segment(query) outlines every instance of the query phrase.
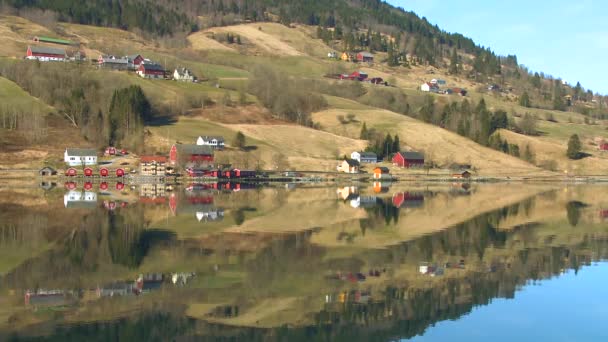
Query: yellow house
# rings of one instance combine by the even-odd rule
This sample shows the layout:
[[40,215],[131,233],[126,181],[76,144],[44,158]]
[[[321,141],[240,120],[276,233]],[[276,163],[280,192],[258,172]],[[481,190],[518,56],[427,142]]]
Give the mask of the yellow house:
[[347,52],[343,52],[340,58],[342,59],[340,60],[346,61],[350,61],[352,60],[352,56],[348,53]]
[[338,172],[351,173],[358,173],[359,171],[359,163],[357,160],[351,159],[345,159],[337,166],[337,170]]

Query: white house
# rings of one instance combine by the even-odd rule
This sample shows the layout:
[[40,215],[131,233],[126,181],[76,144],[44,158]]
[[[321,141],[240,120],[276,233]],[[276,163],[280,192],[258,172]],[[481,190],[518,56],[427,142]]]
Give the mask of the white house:
[[97,202],[97,193],[88,191],[76,191],[72,190],[67,192],[64,196],[64,206],[67,208],[92,208],[96,206]]
[[356,151],[351,153],[351,159],[357,160],[360,163],[377,163],[378,159],[376,154],[372,152],[358,152]]
[[68,148],[64,151],[64,162],[70,166],[97,165],[97,150],[93,149]]
[[435,84],[431,83],[427,82],[428,83],[423,83],[420,88],[422,92],[438,92],[439,88],[436,82]]
[[174,80],[178,81],[189,82],[195,82],[196,78],[190,70],[182,67],[178,68],[176,68],[173,75]]
[[225,142],[223,137],[219,136],[199,136],[199,137],[196,144],[200,146],[209,146],[215,149],[220,149],[218,150],[224,149],[225,145]]

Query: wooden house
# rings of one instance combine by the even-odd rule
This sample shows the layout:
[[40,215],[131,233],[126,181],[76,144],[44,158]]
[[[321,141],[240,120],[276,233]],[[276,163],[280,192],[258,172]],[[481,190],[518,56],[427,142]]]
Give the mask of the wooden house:
[[190,70],[186,68],[181,67],[175,69],[173,75],[173,79],[177,81],[188,82],[194,82],[196,81],[196,77],[194,75]]
[[39,170],[39,176],[43,176],[41,177],[48,176],[52,176],[57,174],[57,171],[51,167],[47,166]]
[[337,166],[337,170],[338,172],[351,173],[358,173],[359,171],[360,164],[357,160],[351,159],[345,159]]
[[115,70],[129,70],[129,61],[125,58],[121,58],[110,55],[101,55],[98,59],[98,67],[105,68]]
[[97,165],[97,151],[94,149],[69,148],[68,148],[64,151],[64,162],[70,166]]
[[176,144],[171,147],[169,155],[169,162],[173,165],[178,165],[199,164],[203,163],[204,164],[212,163],[214,160],[214,152],[212,148],[208,146],[195,145],[183,144]]
[[214,149],[220,150],[224,149],[225,145],[225,141],[223,137],[221,136],[199,136],[197,140],[196,144],[202,146],[208,146]]
[[374,55],[369,52],[363,51],[356,54],[356,60],[359,62],[366,62],[370,63],[374,61]]
[[375,167],[373,171],[373,178],[378,180],[379,179],[389,179],[391,178],[390,174],[390,170],[386,167]]
[[143,175],[163,176],[166,174],[166,170],[167,158],[164,156],[157,156],[151,155],[153,156],[140,156],[140,174]]
[[351,159],[357,160],[360,163],[376,163],[378,162],[378,158],[376,154],[372,152],[358,152],[356,151],[351,153]]
[[417,152],[398,152],[393,156],[392,160],[392,164],[400,167],[410,168],[415,167],[423,167],[425,162],[424,157],[421,153]]

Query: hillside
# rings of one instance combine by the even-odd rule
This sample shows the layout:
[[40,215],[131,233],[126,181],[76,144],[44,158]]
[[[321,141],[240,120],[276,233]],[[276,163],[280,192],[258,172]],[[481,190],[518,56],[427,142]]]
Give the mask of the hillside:
[[[327,52],[339,50],[343,40],[319,40],[315,27],[301,24],[288,26],[277,23],[261,22],[207,28],[191,34],[178,44],[117,29],[67,23],[55,23],[47,27],[17,16],[0,16],[0,31],[5,32],[10,42],[1,47],[2,63],[25,64],[12,59],[21,57],[34,35],[42,34],[74,40],[80,43],[79,49],[93,60],[101,53],[122,55],[140,53],[172,69],[179,66],[186,66],[202,80],[198,84],[140,79],[133,73],[99,70],[88,63],[78,71],[83,83],[95,81],[97,89],[95,97],[85,91],[85,99],[94,101],[93,111],[108,112],[113,89],[135,85],[141,88],[150,102],[157,118],[145,126],[146,153],[165,152],[173,141],[188,143],[200,135],[224,135],[230,143],[238,131],[242,131],[253,148],[245,152],[229,149],[224,157],[235,164],[274,166],[278,164],[304,170],[334,170],[340,156],[365,148],[367,142],[359,139],[362,124],[382,135],[398,135],[404,148],[421,151],[437,166],[446,167],[452,164],[471,164],[480,175],[521,176],[540,176],[567,169],[576,174],[602,174],[607,170],[608,157],[597,151],[592,142],[606,135],[606,122],[595,118],[587,124],[589,117],[578,113],[522,107],[516,102],[518,89],[509,94],[487,92],[485,82],[477,82],[463,74],[450,74],[447,63],[413,63],[406,66],[390,66],[385,63],[387,52],[375,51],[377,62],[358,64],[327,59]],[[539,134],[526,136],[502,129],[498,131],[509,143],[518,145],[521,152],[527,145],[533,149],[536,159],[531,163],[488,147],[435,122],[424,119],[421,114],[429,95],[433,97],[435,116],[439,116],[443,108],[453,103],[462,104],[465,99],[475,106],[483,97],[490,113],[505,109],[511,122],[519,123],[524,112],[536,116]],[[282,82],[294,83],[294,91],[301,93],[301,99],[290,99],[294,104],[282,103],[268,104],[253,94],[260,81],[259,71],[261,66],[272,68],[282,80],[275,82],[271,88]],[[308,106],[304,102],[314,95],[321,95],[326,103],[309,114],[314,129],[293,125],[280,110],[297,111],[301,109],[279,109],[280,105]],[[355,86],[356,81],[332,81],[325,74],[348,73],[357,70],[390,81],[391,88],[362,83]],[[444,79],[448,87],[461,87],[469,90],[466,97],[422,93],[419,86],[432,78]],[[568,136],[578,133],[591,157],[573,161],[564,156]],[[389,94],[403,97],[408,109],[403,111],[383,98]],[[84,137],[78,145],[105,145],[91,140],[90,128],[80,127]],[[266,116],[251,118],[250,108],[268,107]],[[27,141],[13,141],[12,147],[26,151],[31,147]],[[49,103],[59,112],[65,111],[66,103]],[[0,162],[8,169],[16,162],[15,158]],[[16,132],[2,132],[4,143]],[[19,97],[10,97],[7,102],[19,106]],[[355,116],[351,123],[341,122],[340,117]],[[29,92],[44,102],[45,97],[28,88]],[[240,43],[226,41],[227,34],[239,39]],[[201,111],[215,113],[210,116],[191,115]],[[226,120],[223,112],[240,118]],[[474,48],[461,56],[475,56]],[[77,71],[70,65],[65,65],[70,74]],[[57,66],[42,63],[40,67],[47,69]],[[287,99],[294,93],[285,93]]]

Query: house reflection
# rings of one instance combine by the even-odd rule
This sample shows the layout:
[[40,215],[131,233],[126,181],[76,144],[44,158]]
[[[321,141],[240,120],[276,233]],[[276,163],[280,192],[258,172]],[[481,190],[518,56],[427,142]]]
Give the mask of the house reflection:
[[90,191],[84,191],[70,190],[64,194],[64,206],[67,208],[76,208],[93,209],[97,207],[97,193]]
[[424,202],[424,194],[420,192],[401,192],[393,195],[392,200],[393,205],[398,208],[418,208],[423,206]]

